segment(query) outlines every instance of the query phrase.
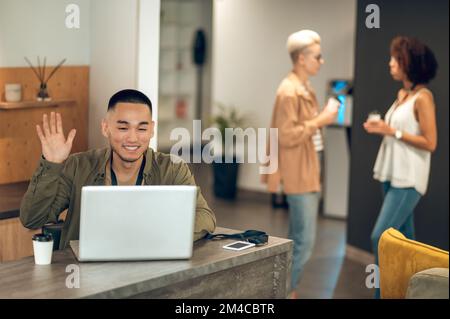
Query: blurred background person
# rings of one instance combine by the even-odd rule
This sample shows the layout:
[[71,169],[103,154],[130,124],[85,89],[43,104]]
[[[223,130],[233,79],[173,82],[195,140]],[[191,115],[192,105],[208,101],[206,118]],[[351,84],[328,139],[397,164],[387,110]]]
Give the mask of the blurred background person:
[[321,53],[321,38],[316,32],[309,30],[302,30],[288,36],[287,46],[293,65],[293,69],[283,80],[278,88],[271,123],[271,128],[278,128],[278,139],[279,147],[278,170],[273,174],[263,176],[262,181],[268,184],[269,192],[276,193],[281,183],[289,205],[289,238],[294,241],[290,298],[297,298],[296,287],[305,264],[312,254],[314,245],[321,187],[320,182],[320,162],[323,149],[323,141],[320,128],[333,123],[337,115],[338,107],[338,102],[332,99],[320,114],[316,95],[309,81],[310,77],[316,75],[324,63]]
[[[425,86],[436,76],[437,62],[432,51],[417,39],[403,36],[398,36],[392,40],[391,45],[390,72],[394,80],[402,82],[404,87],[399,90],[397,98],[387,112],[384,119],[369,119],[363,124],[366,131],[370,134],[377,134],[383,137],[374,168],[374,179],[381,181],[384,198],[382,207],[371,235],[371,240],[374,254],[378,265],[378,243],[382,233],[387,229],[392,227],[398,230],[410,239],[415,239],[413,212],[419,201],[426,191],[429,177],[431,153],[437,148],[437,133],[435,113],[435,106],[432,92]],[[375,297],[379,297],[378,289]]]

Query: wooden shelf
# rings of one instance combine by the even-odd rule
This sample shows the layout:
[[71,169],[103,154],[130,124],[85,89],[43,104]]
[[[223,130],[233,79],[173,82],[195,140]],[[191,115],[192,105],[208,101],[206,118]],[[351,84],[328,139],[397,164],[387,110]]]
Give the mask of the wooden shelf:
[[58,105],[67,104],[72,104],[76,103],[76,99],[54,99],[56,100],[46,101],[33,101],[11,102],[0,102],[0,108],[1,110],[22,109],[26,108],[47,107],[53,107]]

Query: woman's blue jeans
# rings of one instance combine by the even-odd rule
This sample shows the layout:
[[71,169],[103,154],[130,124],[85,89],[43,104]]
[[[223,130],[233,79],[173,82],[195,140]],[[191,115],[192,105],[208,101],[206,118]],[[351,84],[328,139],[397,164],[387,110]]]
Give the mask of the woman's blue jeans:
[[313,193],[295,194],[286,195],[289,206],[289,239],[292,239],[294,243],[293,252],[293,256],[291,274],[291,290],[295,289],[298,283],[305,264],[311,256],[313,250],[316,234],[317,217],[318,213],[320,194],[319,192],[311,192]]
[[[413,212],[422,195],[413,188],[398,188],[391,186],[390,182],[383,182],[382,186],[384,198],[381,210],[371,235],[371,240],[376,263],[378,266],[378,246],[379,240],[383,232],[389,228],[392,227],[398,230],[406,237],[410,239],[415,239],[414,220]],[[379,289],[376,290],[376,298],[379,298]]]

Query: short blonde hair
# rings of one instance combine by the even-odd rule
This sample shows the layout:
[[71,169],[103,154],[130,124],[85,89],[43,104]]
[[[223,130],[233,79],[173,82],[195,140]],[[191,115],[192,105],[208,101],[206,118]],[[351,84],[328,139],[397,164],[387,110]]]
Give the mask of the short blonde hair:
[[321,44],[321,39],[318,33],[314,31],[304,29],[306,30],[301,30],[290,35],[287,40],[287,48],[291,58],[292,62],[295,64],[298,58],[298,56],[302,51],[308,47],[313,44]]

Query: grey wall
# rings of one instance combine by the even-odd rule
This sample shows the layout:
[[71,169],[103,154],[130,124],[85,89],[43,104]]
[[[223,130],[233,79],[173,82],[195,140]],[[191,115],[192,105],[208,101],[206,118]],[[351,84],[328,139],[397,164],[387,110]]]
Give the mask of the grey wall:
[[[438,148],[432,156],[431,173],[428,192],[421,200],[415,211],[415,219],[417,240],[448,250],[449,236],[449,125],[449,96],[448,92],[449,82],[449,47],[448,43],[449,17],[448,0],[435,0],[431,1],[417,0],[377,0],[359,0],[357,11],[357,30],[356,49],[354,111],[352,134],[350,201],[347,232],[348,244],[369,251],[371,250],[370,235],[382,203],[381,188],[378,182],[372,179],[372,171],[381,138],[367,135],[362,127],[368,113],[375,108],[385,113],[395,98],[401,84],[391,79],[388,66],[390,40],[397,35],[416,36],[428,45],[434,52],[439,64],[438,76],[429,85],[434,94],[436,104],[438,131]],[[366,29],[365,24],[366,14],[365,9],[370,2],[380,6],[381,29]]]
[[[55,65],[65,58],[67,59],[64,66],[73,65],[90,65],[90,59],[89,55],[90,49],[89,40],[91,0],[64,1],[58,0],[0,0],[0,67],[29,67],[23,57],[28,57],[33,64],[37,64],[37,56],[47,57],[47,65]],[[80,28],[68,29],[65,23],[66,15],[65,8],[71,3],[78,4],[80,11]]]

